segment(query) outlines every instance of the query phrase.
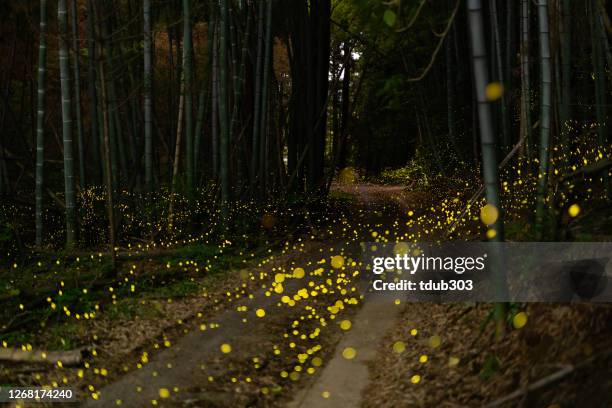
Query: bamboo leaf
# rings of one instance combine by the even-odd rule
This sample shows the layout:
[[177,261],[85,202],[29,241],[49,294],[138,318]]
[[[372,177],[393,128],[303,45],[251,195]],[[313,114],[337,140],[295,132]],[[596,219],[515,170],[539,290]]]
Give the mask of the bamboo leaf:
[[390,27],[396,26],[395,25],[397,20],[397,16],[395,12],[393,10],[387,9],[389,10],[386,10],[383,16],[383,19],[386,24]]

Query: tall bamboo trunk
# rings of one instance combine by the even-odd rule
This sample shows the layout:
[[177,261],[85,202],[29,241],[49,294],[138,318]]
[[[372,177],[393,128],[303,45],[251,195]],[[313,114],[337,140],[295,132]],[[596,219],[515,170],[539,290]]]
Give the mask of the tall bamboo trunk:
[[[502,210],[499,193],[499,182],[496,140],[492,122],[491,107],[486,97],[486,87],[489,82],[488,68],[481,0],[468,0],[467,4],[468,10],[468,23],[470,35],[474,76],[478,109],[478,117],[480,132],[480,141],[482,153],[482,171],[487,203],[493,206],[498,210],[499,216],[495,222],[490,228],[494,231],[489,237],[489,241],[496,242],[503,241],[503,232]],[[497,334],[499,338],[503,335],[505,326],[505,304],[496,304],[494,309],[497,327]],[[496,291],[501,294],[505,289],[505,283],[500,276],[496,274]],[[493,262],[499,262],[500,251],[496,251],[493,257]],[[496,269],[494,273],[501,274],[496,264]]]
[[205,116],[209,105],[209,100],[206,96],[207,92],[210,88],[212,81],[208,81],[206,80],[212,78],[212,65],[213,61],[212,54],[213,46],[214,42],[213,41],[215,25],[211,19],[208,23],[208,35],[207,58],[206,68],[198,100],[198,109],[194,139],[194,168],[196,181],[200,172],[199,165],[201,145],[203,134]]
[[257,15],[258,20],[257,39],[257,52],[255,76],[255,91],[253,127],[251,169],[251,185],[255,186],[259,175],[260,165],[259,161],[260,157],[260,153],[261,135],[260,137],[261,128],[260,124],[261,118],[262,84],[263,77],[262,74],[263,69],[264,39],[264,18],[265,2],[262,0],[259,4]]
[[[125,174],[124,158],[121,149],[121,128],[118,116],[118,106],[116,98],[115,79],[114,72],[110,71],[105,77],[106,83],[105,82],[106,101],[109,118],[108,126],[110,142],[110,151],[111,159],[110,166],[105,169],[111,173],[113,185],[113,189],[118,190],[120,181],[120,173],[119,166],[121,165],[122,174]],[[100,35],[104,41],[100,54],[106,54],[109,61],[114,61],[114,47],[112,35],[113,31],[113,22],[110,15],[112,8],[111,0],[102,0],[105,21],[98,21],[100,28]]]
[[261,128],[259,132],[261,141],[260,143],[259,160],[260,164],[259,175],[260,182],[263,190],[265,188],[267,175],[266,167],[268,163],[266,159],[268,140],[267,126],[270,79],[272,56],[272,0],[267,0],[266,5],[266,28],[264,42],[265,40],[265,48],[263,72],[263,79],[261,93],[261,108],[259,124]]
[[347,166],[348,154],[348,137],[349,123],[351,119],[350,89],[350,85],[352,73],[351,72],[353,60],[351,55],[352,51],[348,41],[344,46],[345,58],[344,75],[342,85],[341,117],[340,130],[340,135],[338,149],[338,168],[342,169]]
[[220,0],[220,19],[219,74],[219,99],[218,103],[219,107],[220,137],[219,149],[220,163],[221,201],[221,210],[225,220],[229,214],[228,207],[230,196],[229,154],[229,150],[230,126],[228,114],[228,80],[227,76],[228,58],[228,25],[229,21],[228,4],[228,0]]
[[212,90],[211,94],[212,98],[211,115],[211,139],[212,161],[212,176],[216,179],[219,173],[219,116],[218,112],[219,90],[219,58],[218,53],[219,49],[218,38],[218,34],[219,28],[216,22],[213,37],[212,60]]
[[[455,88],[456,71],[454,65],[452,46],[454,35],[454,31],[450,31],[446,39],[445,49],[446,67],[446,85],[447,115],[447,128],[449,140],[454,147],[455,145],[455,137],[456,133],[455,126]],[[458,150],[457,153],[461,154]]]
[[[110,121],[110,106],[107,88],[107,82],[105,64],[105,43],[100,48],[100,57],[98,63],[98,69],[100,77],[100,83],[102,114],[103,154],[103,159],[106,171],[104,173],[107,198],[107,208],[109,231],[109,249],[111,256],[112,264],[114,270],[116,257],[115,247],[116,233],[115,229],[114,196],[114,190],[111,170],[113,166],[111,154],[111,138],[110,131],[112,124]],[[96,8],[95,12],[98,18],[98,36],[103,36],[103,41],[109,41],[108,36],[104,36],[106,29],[99,28],[105,24],[102,20],[100,10]]]
[[550,132],[552,104],[552,80],[549,25],[548,18],[548,0],[539,0],[538,7],[538,21],[540,52],[541,86],[541,105],[540,128],[539,163],[538,181],[536,203],[536,212],[535,231],[537,240],[541,240],[543,236],[544,226],[544,220],[547,210],[547,198],[548,184]]
[[252,19],[252,14],[248,11],[246,26],[242,43],[240,63],[236,85],[235,94],[234,107],[232,117],[232,129],[234,131],[238,120],[239,108],[240,104],[242,101],[242,97],[246,71],[246,64],[250,42]]
[[145,149],[144,147],[145,184],[147,191],[152,192],[153,188],[153,129],[152,106],[152,39],[151,16],[151,0],[143,0],[143,6],[144,38],[144,128],[144,139]]
[[184,99],[185,91],[185,84],[186,83],[182,82],[180,91],[181,93],[179,99],[178,115],[175,144],[173,166],[171,186],[171,191],[175,193],[178,181],[178,177],[180,166],[181,149],[183,134],[183,121],[185,106],[185,97]]
[[73,0],[71,4],[72,18],[73,49],[74,53],[74,83],[75,105],[75,110],[77,125],[78,155],[79,153],[79,184],[82,189],[84,188],[86,183],[85,166],[85,156],[83,130],[82,118],[81,99],[80,72],[80,47],[78,39],[78,13],[77,0]]
[[562,9],[561,28],[561,59],[562,71],[561,78],[562,82],[561,87],[561,105],[559,110],[562,147],[566,160],[570,150],[569,144],[570,144],[569,136],[571,128],[570,122],[571,114],[571,21],[570,0],[563,0],[560,4]]
[[40,0],[40,29],[39,52],[38,77],[37,112],[36,152],[36,172],[35,176],[36,216],[36,246],[41,248],[42,244],[43,219],[42,221],[43,189],[44,165],[44,128],[45,106],[45,91],[47,44],[47,0]]
[[[591,0],[590,8],[591,22],[591,39],[592,57],[595,85],[595,94],[596,114],[598,143],[602,149],[610,145],[610,140],[607,131],[607,117],[606,113],[607,107],[607,100],[605,60],[604,55],[607,42],[606,34],[601,32],[602,27],[600,23],[597,4],[597,0]],[[603,180],[607,195],[608,200],[612,200],[612,187],[610,180],[609,174],[607,171],[603,173]]]
[[530,0],[521,0],[521,50],[520,54],[521,58],[521,119],[523,131],[524,145],[524,152],[528,158],[530,155],[531,131],[530,108],[530,59],[529,55],[530,49],[529,44],[530,22]]
[[506,96],[506,116],[508,140],[508,147],[512,147],[515,141],[513,136],[515,131],[514,120],[514,105],[512,100],[514,83],[512,70],[516,57],[515,24],[516,1],[506,1],[506,36],[505,43],[506,47],[505,54],[504,75],[505,85],[504,96]]
[[72,123],[71,100],[69,56],[67,43],[68,27],[66,0],[58,0],[59,45],[60,81],[61,86],[63,135],[64,174],[65,192],[66,216],[66,241],[67,247],[71,248],[75,245],[76,237],[76,199],[74,173],[73,142],[72,135]]
[[[490,4],[492,28],[493,28],[494,42],[495,57],[498,79],[504,87],[506,87],[507,78],[504,78],[504,70],[502,56],[502,44],[499,26],[499,21],[497,7],[497,0],[491,0]],[[502,138],[502,146],[507,149],[510,144],[508,105],[508,96],[505,88],[501,99]]]
[[99,138],[97,91],[96,86],[97,77],[96,72],[96,51],[95,28],[95,22],[93,0],[87,0],[87,25],[88,47],[88,84],[89,106],[90,129],[89,144],[91,148],[91,156],[93,164],[92,168],[93,172],[89,180],[94,184],[101,183],[103,174]]
[[186,164],[185,169],[186,173],[187,193],[191,195],[194,184],[194,175],[193,122],[193,80],[192,57],[192,40],[191,17],[191,0],[183,0],[183,72],[184,92],[185,126],[184,132]]

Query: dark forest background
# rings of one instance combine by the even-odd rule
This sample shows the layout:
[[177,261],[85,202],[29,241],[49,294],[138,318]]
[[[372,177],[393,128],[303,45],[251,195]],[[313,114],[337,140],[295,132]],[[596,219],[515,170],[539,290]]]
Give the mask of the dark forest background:
[[333,180],[357,176],[371,180],[446,185],[475,176],[471,189],[483,180],[488,202],[500,208],[498,163],[514,182],[522,177],[532,201],[538,201],[537,224],[545,224],[546,213],[573,203],[574,197],[564,188],[551,195],[549,187],[602,160],[586,174],[602,181],[594,190],[609,189],[609,158],[610,20],[605,1],[476,1],[376,1],[356,0],[270,1],[230,0],[217,2],[108,0],[54,1],[5,1],[1,6],[0,189],[5,240],[13,246],[95,246],[129,241],[130,237],[150,237],[173,228],[175,232],[194,225],[244,223],[245,211],[227,214],[242,203],[256,206],[271,205],[279,209],[304,202],[309,210],[318,211],[316,202],[327,195]]

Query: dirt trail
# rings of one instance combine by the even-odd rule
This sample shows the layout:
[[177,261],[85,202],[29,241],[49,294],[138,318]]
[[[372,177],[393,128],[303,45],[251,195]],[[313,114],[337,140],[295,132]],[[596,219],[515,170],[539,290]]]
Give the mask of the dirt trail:
[[[304,388],[288,406],[292,408],[327,407],[341,407],[348,408],[361,406],[362,393],[370,383],[368,365],[376,356],[381,342],[393,325],[403,308],[402,302],[398,306],[392,299],[379,297],[369,301],[367,300],[354,318],[351,329],[345,334],[336,349],[332,359],[328,362],[323,371],[318,377]],[[343,354],[351,352],[346,350],[355,350],[356,354],[354,358],[348,359]]]
[[[206,319],[218,327],[202,331],[196,327],[170,347],[150,357],[148,363],[102,388],[98,394],[98,400],[89,399],[83,407],[105,407],[118,405],[133,407],[154,404],[158,406],[232,407],[262,405],[252,390],[249,377],[244,380],[240,366],[251,365],[254,356],[262,356],[262,349],[271,350],[280,340],[278,334],[302,317],[303,309],[283,307],[279,301],[280,296],[269,296],[263,288],[252,294],[251,298],[235,303],[233,309]],[[391,299],[376,298],[372,301],[360,302],[358,314],[351,318],[352,328],[342,333],[342,339],[321,339],[320,344],[329,344],[325,365],[313,375],[294,384],[302,389],[285,396],[292,400],[283,402],[283,397],[275,399],[274,405],[296,407],[359,406],[362,392],[370,382],[366,363],[371,360],[385,335],[404,305],[399,306]],[[404,187],[360,184],[351,186],[333,186],[338,190],[358,197],[353,223],[359,229],[357,219],[371,218],[371,225],[385,225],[391,219],[408,208],[401,204],[406,199]],[[295,293],[303,284],[298,279],[285,282],[285,293]],[[315,263],[322,256],[319,248],[301,256]],[[358,257],[356,245],[343,245],[346,256]],[[358,351],[354,359],[343,358],[343,351],[350,347]],[[215,383],[222,380],[236,382],[235,388],[217,387]],[[231,344],[232,352],[225,354],[220,352],[223,344]],[[254,315],[257,309],[267,310],[263,320]],[[313,306],[320,307],[315,300],[309,300]],[[237,310],[246,305],[247,313]],[[272,361],[275,356],[269,356],[262,359]],[[334,243],[324,243],[326,248]],[[333,333],[324,333],[328,336],[333,337]]]
[[[217,328],[197,329],[192,331],[181,339],[174,345],[155,356],[141,369],[133,371],[116,382],[109,385],[102,390],[98,400],[89,400],[85,407],[106,407],[115,405],[118,399],[122,405],[130,407],[142,406],[144,400],[148,404],[153,400],[160,400],[160,390],[167,389],[171,395],[160,406],[179,406],[190,403],[196,406],[232,406],[237,402],[231,395],[223,393],[203,392],[204,385],[210,382],[210,378],[225,374],[224,370],[231,370],[233,361],[245,361],[258,354],[259,344],[268,341],[265,325],[276,324],[269,319],[265,322],[255,320],[252,315],[244,322],[245,315],[234,310],[227,310],[209,321],[214,325],[219,324]],[[253,298],[240,302],[235,306],[246,306],[250,309],[254,306],[271,311],[276,300],[271,297],[266,297],[261,290]],[[221,345],[227,343],[232,347],[230,364],[225,366],[217,366],[222,355],[220,351]],[[267,312],[274,319],[275,313]],[[258,338],[259,342],[254,342],[252,338]],[[180,392],[173,392],[175,388]]]
[[[392,329],[397,318],[405,306],[403,292],[399,292],[395,298],[367,294],[361,308],[352,320],[351,328],[346,332],[337,346],[332,358],[326,365],[323,371],[300,391],[287,407],[294,408],[304,408],[315,407],[328,408],[339,407],[348,408],[361,406],[363,392],[371,382],[368,366],[376,356],[381,343],[387,334]],[[355,195],[366,208],[376,205],[387,206],[391,204],[402,212],[411,210],[408,194],[404,186],[387,186],[368,184],[360,184],[351,186],[337,186],[338,190]],[[347,358],[353,349],[355,353],[354,358]],[[392,210],[387,207],[386,211]]]

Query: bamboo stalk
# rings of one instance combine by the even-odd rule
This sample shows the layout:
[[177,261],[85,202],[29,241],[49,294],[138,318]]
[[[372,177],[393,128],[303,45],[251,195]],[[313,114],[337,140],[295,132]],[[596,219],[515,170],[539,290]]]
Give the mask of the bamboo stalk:
[[44,127],[45,105],[46,53],[47,44],[46,40],[47,28],[47,0],[40,0],[40,31],[39,54],[38,79],[37,110],[36,153],[36,173],[35,178],[36,216],[36,246],[41,248],[42,244],[43,221],[42,218],[43,193],[44,165]]
[[59,51],[62,117],[64,168],[64,175],[66,210],[66,244],[68,248],[72,248],[75,244],[76,238],[76,200],[74,172],[72,125],[71,96],[69,70],[69,58],[67,42],[67,31],[68,23],[67,15],[66,0],[58,0],[59,43]]

